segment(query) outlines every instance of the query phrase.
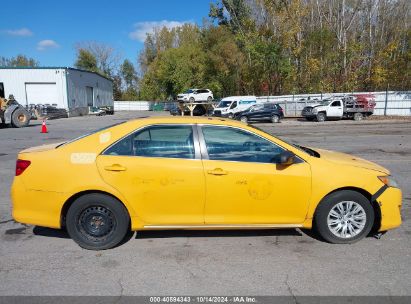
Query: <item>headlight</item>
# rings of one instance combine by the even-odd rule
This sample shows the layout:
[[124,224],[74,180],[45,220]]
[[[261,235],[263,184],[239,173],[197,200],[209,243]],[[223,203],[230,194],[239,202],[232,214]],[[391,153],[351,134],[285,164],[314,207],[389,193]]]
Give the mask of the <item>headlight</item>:
[[315,108],[313,108],[312,113],[315,114],[319,111]]
[[386,185],[389,187],[392,187],[399,188],[399,186],[398,184],[392,176],[379,176],[378,178]]

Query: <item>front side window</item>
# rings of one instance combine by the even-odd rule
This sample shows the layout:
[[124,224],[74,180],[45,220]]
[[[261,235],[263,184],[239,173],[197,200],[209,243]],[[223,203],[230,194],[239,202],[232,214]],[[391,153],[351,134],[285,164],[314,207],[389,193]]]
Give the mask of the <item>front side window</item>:
[[280,152],[281,154],[285,150],[277,145],[256,135],[236,128],[212,126],[203,126],[202,130],[208,154],[210,160],[234,161],[245,162],[272,163],[278,163]]
[[341,106],[341,101],[336,101],[331,104],[332,107],[336,107]]
[[252,112],[259,111],[263,110],[264,106],[263,104],[258,104],[260,105],[255,105],[250,108],[251,113]]
[[192,126],[151,126],[130,135],[124,138],[112,146],[104,152],[104,155],[120,155],[131,156],[152,157],[175,158],[195,159]]

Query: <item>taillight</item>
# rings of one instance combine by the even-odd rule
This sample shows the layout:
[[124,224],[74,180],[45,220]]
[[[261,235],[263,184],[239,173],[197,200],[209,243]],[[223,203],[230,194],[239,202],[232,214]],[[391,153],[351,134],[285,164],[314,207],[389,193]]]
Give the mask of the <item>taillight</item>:
[[22,174],[29,166],[31,163],[31,162],[27,160],[23,160],[19,159],[16,162],[16,170],[15,175],[18,176]]

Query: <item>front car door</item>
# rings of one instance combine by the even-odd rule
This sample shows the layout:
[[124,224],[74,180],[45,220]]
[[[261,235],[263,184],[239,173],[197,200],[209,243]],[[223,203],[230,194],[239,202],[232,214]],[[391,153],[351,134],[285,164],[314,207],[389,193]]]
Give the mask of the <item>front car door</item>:
[[258,121],[263,120],[264,110],[264,105],[262,104],[261,104],[253,106],[250,110],[250,114],[248,116],[249,120],[256,121]]
[[97,157],[97,165],[102,178],[121,193],[133,207],[142,221],[147,225],[196,225],[205,223],[203,215],[205,199],[205,179],[197,141],[194,140],[197,133],[192,125],[153,125],[141,129],[125,137],[107,149]]
[[297,226],[305,220],[311,193],[311,170],[309,164],[298,158],[297,162],[288,166],[284,166],[277,163],[279,154],[286,149],[277,144],[249,131],[233,127],[210,125],[204,125],[200,127],[199,135],[206,180],[205,224],[212,225],[233,225],[274,224]]

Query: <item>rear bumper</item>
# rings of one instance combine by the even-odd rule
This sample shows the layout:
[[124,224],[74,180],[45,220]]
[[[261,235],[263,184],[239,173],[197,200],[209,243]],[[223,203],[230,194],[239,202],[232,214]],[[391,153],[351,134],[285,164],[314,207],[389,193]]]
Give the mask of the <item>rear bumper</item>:
[[21,223],[41,226],[53,228],[61,228],[61,212],[65,199],[65,195],[62,193],[47,191],[43,191],[27,190],[24,185],[21,179],[17,177],[15,178],[11,189],[12,207],[12,215],[14,220]]
[[381,221],[379,231],[384,231],[395,228],[401,225],[402,220],[401,217],[402,193],[400,189],[391,187],[388,187],[376,200],[380,206],[381,214]]

